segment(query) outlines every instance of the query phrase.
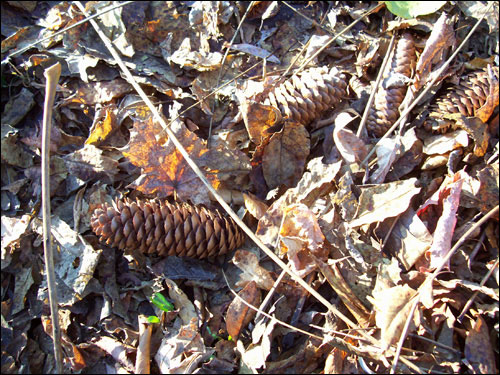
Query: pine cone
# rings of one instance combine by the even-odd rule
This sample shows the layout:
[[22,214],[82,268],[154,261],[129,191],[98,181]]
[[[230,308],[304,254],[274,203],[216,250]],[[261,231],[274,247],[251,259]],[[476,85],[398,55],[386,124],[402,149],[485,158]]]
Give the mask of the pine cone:
[[[396,121],[399,117],[399,107],[404,99],[408,87],[404,85],[393,85],[389,88],[380,87],[374,99],[374,105],[371,109],[367,121],[367,129],[370,134],[379,137],[383,136],[387,131]],[[399,39],[395,53],[391,63],[390,71],[388,77],[396,73],[401,74],[409,78],[411,77],[412,64],[416,57],[413,39],[410,34],[406,33]]]
[[192,257],[201,259],[224,254],[233,250],[244,242],[244,236],[235,222],[230,218],[225,217],[218,211],[211,211],[204,207],[185,204],[174,204],[152,200],[139,200],[135,202],[126,198],[122,200],[116,200],[116,209],[105,203],[95,210],[91,219],[91,226],[96,235],[100,236],[100,240],[110,246],[125,250],[132,250],[137,249],[146,254],[156,253],[161,256],[171,255]]
[[[499,67],[493,67],[492,70],[494,75],[494,79],[490,78],[487,69],[483,70],[477,70],[462,77],[459,84],[449,88],[445,94],[436,99],[435,103],[430,108],[430,115],[424,125],[427,130],[446,132],[452,123],[451,121],[444,119],[444,115],[459,113],[467,117],[477,116],[477,110],[485,104],[492,88],[498,94],[499,84]],[[496,105],[498,105],[498,97],[497,95],[496,100]],[[491,116],[490,112],[487,117]]]
[[305,71],[300,76],[294,76],[272,90],[262,104],[271,105],[280,110],[282,116],[305,125],[309,124],[314,119],[318,118],[321,113],[339,103],[346,94],[347,82],[345,75],[340,73],[333,67],[330,71],[325,67],[320,68],[312,68]]

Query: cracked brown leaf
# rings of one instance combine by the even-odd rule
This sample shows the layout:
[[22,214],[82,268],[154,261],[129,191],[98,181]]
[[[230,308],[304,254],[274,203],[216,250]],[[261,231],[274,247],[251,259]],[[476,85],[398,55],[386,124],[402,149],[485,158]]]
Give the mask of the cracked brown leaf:
[[290,187],[294,186],[300,179],[304,170],[306,159],[309,154],[310,142],[308,133],[304,126],[295,122],[286,122],[283,127],[282,131],[273,134],[270,139],[263,153],[262,160],[263,172],[267,185],[271,189],[283,185]]

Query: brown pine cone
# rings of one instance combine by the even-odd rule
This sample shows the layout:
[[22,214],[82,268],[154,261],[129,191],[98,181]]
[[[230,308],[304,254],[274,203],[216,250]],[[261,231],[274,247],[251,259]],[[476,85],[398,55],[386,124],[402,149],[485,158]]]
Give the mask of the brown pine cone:
[[[369,113],[366,126],[369,134],[378,137],[383,136],[387,131],[396,121],[399,117],[399,107],[404,99],[407,89],[405,84],[393,85],[388,88],[380,87],[374,99],[374,104]],[[397,73],[409,78],[411,78],[412,64],[416,57],[413,39],[410,34],[406,33],[399,39],[395,53],[391,63],[391,67],[388,76],[390,76]]]
[[95,210],[91,218],[91,226],[96,235],[100,236],[100,240],[110,246],[125,250],[132,250],[137,249],[146,254],[156,253],[161,256],[183,256],[201,259],[221,255],[231,251],[242,245],[245,237],[233,219],[224,216],[217,210],[213,211],[201,206],[196,206],[185,204],[172,204],[155,200],[138,200],[136,202],[126,198],[122,200],[116,200],[116,208],[105,203]]
[[[498,105],[499,75],[499,67],[492,67],[494,78],[491,79],[487,70],[477,70],[462,77],[459,84],[449,88],[445,94],[436,99],[435,103],[430,106],[430,114],[424,125],[427,130],[431,130],[437,132],[446,132],[452,123],[451,121],[445,119],[443,115],[459,113],[467,117],[477,116],[477,112],[486,102],[491,90],[496,93],[496,101],[495,106]],[[492,112],[485,116],[487,117],[491,116]]]
[[344,74],[339,73],[334,67],[329,72],[326,66],[321,68],[312,68],[305,71],[298,76],[294,76],[272,90],[262,104],[271,105],[280,110],[282,116],[300,123],[306,125],[320,116],[323,111],[330,109],[341,101],[346,96],[347,80]]

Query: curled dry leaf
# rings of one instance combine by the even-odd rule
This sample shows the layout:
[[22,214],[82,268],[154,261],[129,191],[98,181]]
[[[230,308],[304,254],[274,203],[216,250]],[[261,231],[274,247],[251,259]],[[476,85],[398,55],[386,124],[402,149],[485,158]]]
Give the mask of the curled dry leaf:
[[432,243],[432,237],[427,228],[418,216],[414,210],[410,208],[400,216],[390,235],[386,247],[395,250],[395,255],[407,272],[415,263],[430,247]]
[[170,329],[165,334],[159,348],[155,355],[155,360],[162,374],[193,373],[200,363],[208,359],[213,354],[214,350],[206,347],[200,334],[197,323],[197,319],[193,318],[188,324],[183,325],[179,324],[182,320],[176,320],[173,327],[168,328]]
[[284,221],[280,232],[281,238],[281,253],[285,253],[290,263],[291,267],[299,276],[304,277],[318,267],[317,266],[310,254],[313,254],[322,260],[326,260],[329,252],[323,247],[324,237],[316,218],[312,211],[303,204],[296,204],[286,208]]
[[[451,243],[457,219],[456,214],[459,206],[460,194],[462,189],[463,179],[459,171],[452,177],[447,177],[437,192],[422,205],[416,213],[422,218],[433,214],[433,222],[428,224],[429,231],[433,234],[433,242],[431,247],[426,253],[426,257],[429,262],[428,270],[434,270],[441,262],[442,258],[446,256],[451,247]],[[437,215],[438,219],[435,228],[429,228],[429,224],[433,225],[435,221],[435,217],[436,212],[432,213],[429,210],[431,205],[438,205],[442,208],[442,212]]]
[[453,22],[446,13],[442,13],[438,20],[437,20],[427,41],[423,51],[418,60],[416,67],[415,79],[414,86],[415,90],[419,90],[429,79],[428,78],[431,72],[431,68],[433,64],[444,61],[444,54],[449,47],[455,45],[456,41],[453,28]]
[[249,211],[252,216],[258,220],[262,217],[263,217],[269,207],[268,205],[254,195],[250,193],[243,193],[243,196],[246,209]]
[[335,118],[335,128],[333,132],[333,137],[335,144],[343,158],[348,163],[360,163],[366,156],[368,152],[365,142],[354,134],[351,130],[344,128],[355,118],[346,112],[342,112]]
[[260,144],[263,138],[267,138],[277,129],[273,127],[281,122],[281,114],[277,109],[271,106],[253,102],[249,103],[245,101],[240,107],[242,112],[243,118],[251,141],[255,144]]
[[358,298],[343,278],[335,263],[331,264],[327,264],[317,257],[311,255],[312,258],[321,272],[338,295],[342,300],[344,304],[354,316],[362,328],[368,326],[370,313]]
[[271,205],[265,214],[259,221],[256,233],[264,243],[271,246],[275,246],[283,218],[284,213],[287,206],[294,203],[302,203],[309,207],[319,196],[325,195],[334,188],[332,183],[334,179],[341,167],[342,161],[331,164],[324,164],[320,158],[314,158],[308,164],[309,171],[304,173],[301,179],[295,188],[291,188]]
[[[256,311],[252,309],[240,300],[240,298],[235,297],[228,308],[226,318],[226,324],[227,332],[236,340],[241,332],[250,322],[256,314]],[[237,295],[254,307],[258,307],[261,301],[261,293],[255,281],[250,281]]]
[[400,147],[400,140],[399,135],[396,139],[390,138],[383,139],[377,143],[376,148],[377,159],[378,169],[371,175],[370,180],[374,183],[383,183],[387,174],[396,158],[396,155]]

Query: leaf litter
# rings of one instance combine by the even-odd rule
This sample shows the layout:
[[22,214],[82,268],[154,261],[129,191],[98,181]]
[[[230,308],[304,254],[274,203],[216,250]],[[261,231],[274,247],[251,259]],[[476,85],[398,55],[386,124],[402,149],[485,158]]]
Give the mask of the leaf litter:
[[[329,311],[248,240],[230,256],[209,261],[129,255],[102,245],[89,229],[89,218],[98,204],[124,195],[174,200],[218,208],[213,198],[125,79],[91,25],[86,22],[23,51],[23,47],[85,19],[73,5],[36,3],[32,9],[16,3],[3,4],[2,93],[2,373],[53,373],[52,330],[44,271],[40,205],[41,196],[40,163],[45,68],[59,61],[62,66],[51,136],[51,165],[52,233],[57,250],[55,266],[66,371],[107,373],[116,371],[165,373],[388,372],[393,365],[398,372],[493,373],[498,370],[498,133],[498,71],[493,56],[498,53],[498,5],[494,3],[472,38],[394,135],[377,142],[373,135],[356,133],[392,34],[412,34],[418,54],[409,80],[393,72],[382,81],[383,91],[408,89],[401,108],[390,96],[374,100],[398,115],[426,87],[486,9],[480,2],[443,3],[436,10],[378,5],[369,16],[370,4],[239,2],[139,3],[115,9],[100,17],[101,25],[135,78],[162,113],[173,132],[210,182],[228,201],[260,239],[288,263],[289,267],[336,307],[344,318]],[[346,78],[347,89],[332,100],[331,93],[343,86],[310,74],[321,69]],[[449,100],[457,94],[467,112],[450,107],[444,114],[434,103]],[[150,302],[160,292],[176,309],[166,312]],[[496,208],[496,214],[471,233],[474,223]],[[87,11],[98,12],[107,5],[88,3]],[[271,91],[275,93],[277,108],[265,100]],[[482,83],[468,73],[480,71]],[[362,16],[361,22],[337,34]],[[363,161],[375,145],[375,155]]]

